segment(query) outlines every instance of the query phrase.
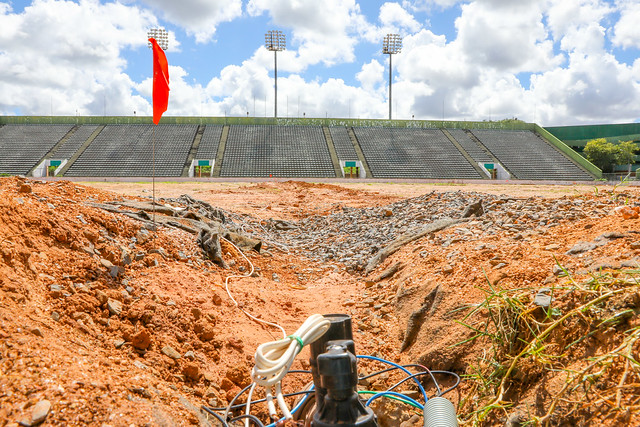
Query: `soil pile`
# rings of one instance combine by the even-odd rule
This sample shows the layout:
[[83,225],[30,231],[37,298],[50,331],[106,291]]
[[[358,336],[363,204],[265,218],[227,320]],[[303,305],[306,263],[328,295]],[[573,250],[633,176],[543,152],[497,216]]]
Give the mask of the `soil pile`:
[[[148,198],[124,196],[62,181],[46,182],[4,177],[0,185],[0,424],[131,425],[217,425],[198,409],[201,405],[224,406],[248,383],[256,346],[280,337],[278,330],[257,324],[243,314],[228,295],[225,282],[241,309],[269,321],[276,321],[291,334],[311,313],[346,313],[353,316],[357,351],[401,363],[416,363],[466,376],[459,388],[447,395],[458,407],[459,418],[485,425],[516,425],[530,420],[551,423],[637,425],[638,368],[637,315],[639,300],[635,273],[640,253],[639,218],[629,214],[639,198],[631,188],[586,192],[564,197],[518,197],[470,191],[433,191],[408,199],[332,185],[286,182],[202,191],[197,196],[225,215],[225,230],[261,241],[260,252],[247,245],[242,253],[222,238],[219,242],[223,263],[213,263],[186,220],[205,220],[178,214],[192,203],[174,193],[162,201],[157,233],[135,206],[148,205]],[[420,418],[385,401],[385,425],[421,425]],[[393,385],[394,375],[382,375],[364,383],[373,391]],[[420,235],[427,225],[449,218],[449,225]],[[295,391],[309,379],[294,379],[284,385]],[[362,375],[381,367],[361,362]],[[441,375],[442,386],[454,385],[454,377]],[[306,369],[306,349],[295,366]],[[274,202],[273,194],[284,194],[282,203]],[[232,210],[243,199],[243,210]],[[435,389],[425,381],[429,394]]]

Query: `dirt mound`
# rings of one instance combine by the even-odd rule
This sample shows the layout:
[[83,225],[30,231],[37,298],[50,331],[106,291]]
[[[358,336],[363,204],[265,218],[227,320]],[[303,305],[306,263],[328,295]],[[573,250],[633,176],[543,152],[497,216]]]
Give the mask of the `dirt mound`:
[[[587,192],[561,197],[518,197],[458,191],[430,193],[406,201],[388,192],[382,198],[374,188],[360,191],[333,185],[290,182],[235,186],[197,187],[197,196],[225,209],[233,229],[263,240],[262,249],[240,252],[222,239],[220,244],[228,270],[209,261],[193,234],[168,220],[155,233],[144,214],[136,218],[135,203],[148,204],[148,198],[103,191],[67,182],[2,178],[0,188],[0,425],[36,424],[43,415],[48,423],[66,425],[209,425],[200,405],[225,406],[248,382],[255,349],[261,343],[280,338],[278,330],[259,325],[244,315],[229,297],[225,283],[241,309],[266,320],[279,322],[290,334],[312,313],[346,313],[353,316],[357,353],[458,373],[466,379],[449,397],[458,407],[459,419],[483,425],[527,422],[637,425],[638,365],[637,323],[638,289],[635,272],[640,254],[639,219],[615,209],[636,204],[638,197],[631,189]],[[348,266],[357,255],[366,260],[413,229],[413,220],[425,225],[446,214],[461,221],[402,244],[367,276]],[[384,402],[384,425],[421,425],[420,417],[396,404]],[[359,224],[360,240],[373,239],[357,249],[340,248],[340,258],[325,262],[326,249],[346,245],[349,223]],[[166,183],[160,201],[169,212],[181,209],[175,189]],[[383,374],[363,382],[371,390],[383,390],[398,379],[392,374]],[[464,207],[482,199],[483,211],[464,217]],[[285,384],[289,391],[299,390],[309,379],[295,377]],[[322,220],[341,225],[323,238]],[[372,373],[381,367],[362,361],[360,374]],[[455,384],[455,376],[438,374],[444,388]],[[389,228],[385,241],[366,229]],[[105,210],[99,206],[133,209],[131,215]],[[306,348],[294,367],[306,368]],[[409,386],[402,391],[414,396],[416,390]],[[256,405],[256,413],[264,418],[264,408]],[[435,387],[424,381],[430,395]]]

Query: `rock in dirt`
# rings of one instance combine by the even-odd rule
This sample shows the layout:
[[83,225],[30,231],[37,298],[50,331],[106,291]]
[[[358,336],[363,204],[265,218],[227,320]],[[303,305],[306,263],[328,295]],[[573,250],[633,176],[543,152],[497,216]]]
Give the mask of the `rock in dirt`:
[[49,414],[51,407],[51,402],[47,400],[41,400],[33,407],[31,419],[31,425],[33,426],[41,424],[46,419]]
[[534,304],[540,307],[547,309],[549,308],[551,304],[552,298],[550,294],[552,289],[548,288],[541,288],[537,293],[534,299]]
[[161,351],[163,354],[172,359],[176,360],[181,358],[181,355],[172,347],[168,345],[162,348]]
[[107,308],[110,314],[112,315],[119,316],[122,312],[122,303],[119,301],[112,299],[109,298],[107,301]]
[[565,253],[568,255],[574,255],[586,252],[594,249],[599,246],[595,243],[589,242],[578,242]]
[[222,250],[220,244],[220,234],[210,229],[201,229],[197,239],[198,245],[202,248],[208,258],[222,268],[227,269],[228,266],[222,257]]
[[201,373],[199,367],[196,363],[188,363],[183,367],[182,371],[183,375],[189,380],[194,381],[198,381],[200,377]]
[[24,194],[32,193],[32,189],[31,185],[27,184],[21,184],[19,188],[19,193],[26,193]]
[[146,328],[142,328],[139,332],[132,336],[132,344],[134,348],[141,350],[147,350],[151,344],[151,334]]

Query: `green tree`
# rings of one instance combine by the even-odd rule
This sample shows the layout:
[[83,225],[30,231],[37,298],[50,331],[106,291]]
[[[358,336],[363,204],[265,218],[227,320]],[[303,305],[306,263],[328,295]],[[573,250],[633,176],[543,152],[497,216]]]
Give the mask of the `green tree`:
[[637,151],[637,147],[633,141],[623,141],[618,144],[616,148],[618,149],[618,154],[616,160],[619,165],[628,164],[628,171],[631,172],[631,166],[635,161],[635,152]]
[[595,140],[588,141],[584,149],[584,153],[587,159],[605,173],[609,173],[613,171],[613,167],[617,163],[619,150],[615,145],[608,142],[604,138],[594,139]]

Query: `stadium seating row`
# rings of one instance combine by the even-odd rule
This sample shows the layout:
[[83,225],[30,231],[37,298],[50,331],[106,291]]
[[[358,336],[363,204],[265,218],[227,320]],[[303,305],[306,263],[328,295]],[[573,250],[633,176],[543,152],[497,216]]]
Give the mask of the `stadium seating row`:
[[[478,163],[498,161],[517,179],[592,180],[591,176],[532,131],[482,130],[447,130],[468,156],[464,155],[441,129],[359,127],[352,128],[373,178],[481,179],[481,175],[468,158]],[[70,159],[76,154],[77,158],[66,171],[65,176],[79,177],[86,176],[151,176],[154,171],[157,176],[180,176],[193,158],[189,157],[198,125],[107,125],[82,152],[78,151],[99,127],[95,125],[8,125],[0,126],[0,174],[26,174],[44,159]],[[219,176],[228,177],[335,177],[335,170],[324,133],[321,126],[231,125],[228,131]],[[223,130],[223,125],[205,125],[195,159],[216,159]],[[342,161],[360,161],[346,127],[335,126],[328,127],[338,159]]]

